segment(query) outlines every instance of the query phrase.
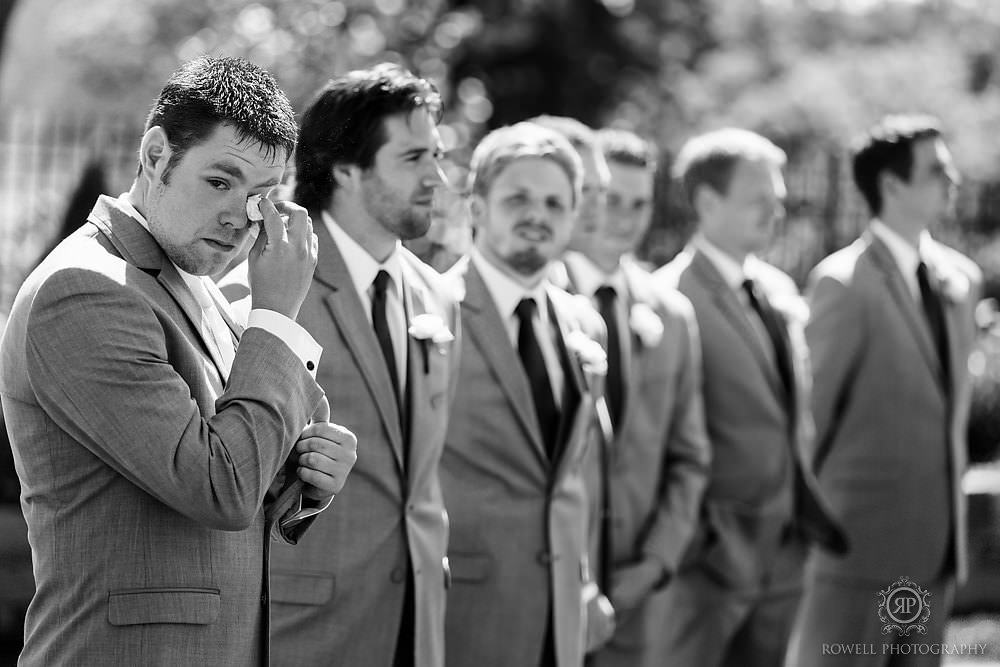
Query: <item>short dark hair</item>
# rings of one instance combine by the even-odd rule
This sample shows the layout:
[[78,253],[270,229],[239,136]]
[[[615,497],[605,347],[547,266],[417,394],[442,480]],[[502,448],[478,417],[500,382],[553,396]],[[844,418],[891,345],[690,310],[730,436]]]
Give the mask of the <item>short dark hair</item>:
[[734,169],[740,161],[758,162],[762,161],[780,168],[784,166],[787,158],[785,152],[765,137],[754,132],[739,128],[723,128],[694,137],[686,142],[680,151],[673,165],[672,174],[682,185],[689,203],[693,205],[698,188],[702,186],[708,186],[721,195],[727,195]]
[[232,125],[239,139],[258,141],[270,156],[283,149],[286,158],[291,156],[297,139],[297,128],[291,104],[271,74],[242,58],[203,56],[186,63],[170,76],[148,114],[145,131],[157,125],[164,130],[172,153],[163,176],[164,181],[169,180],[169,173],[188,149],[206,139],[221,124]]
[[598,143],[607,161],[612,161],[622,164],[655,171],[657,159],[655,148],[652,143],[630,131],[614,128],[605,128],[597,131],[596,135]]
[[883,118],[855,143],[853,150],[853,175],[855,183],[869,207],[873,215],[880,215],[882,208],[882,199],[879,184],[880,173],[889,171],[908,183],[912,175],[913,157],[913,145],[919,141],[940,136],[941,132],[938,120],[928,115],[908,114],[904,115],[890,115]]
[[384,119],[397,114],[407,114],[418,108],[426,108],[436,121],[440,120],[441,108],[440,95],[433,84],[394,64],[383,63],[367,69],[353,71],[329,81],[318,91],[303,114],[299,143],[296,153],[296,173],[295,202],[311,210],[325,208],[337,187],[332,175],[332,167],[337,164],[354,164],[365,170],[372,166],[378,149],[387,141]]

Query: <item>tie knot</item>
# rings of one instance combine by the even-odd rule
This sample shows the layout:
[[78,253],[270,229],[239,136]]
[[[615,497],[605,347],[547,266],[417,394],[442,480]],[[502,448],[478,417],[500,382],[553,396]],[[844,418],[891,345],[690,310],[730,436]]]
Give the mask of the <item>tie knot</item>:
[[755,284],[753,280],[748,278],[743,281],[742,286],[745,291],[751,296],[756,297],[756,288]]
[[536,309],[536,303],[534,298],[525,298],[520,301],[515,309],[515,313],[522,323],[530,321]]
[[599,303],[605,304],[609,303],[613,303],[616,297],[616,292],[615,288],[609,285],[603,285],[595,291],[595,296]]
[[928,267],[924,261],[919,261],[917,268],[917,276],[919,281],[929,284],[929,278]]
[[379,270],[375,278],[373,283],[376,295],[382,296],[385,295],[388,285],[391,280],[391,278],[388,272],[384,270]]

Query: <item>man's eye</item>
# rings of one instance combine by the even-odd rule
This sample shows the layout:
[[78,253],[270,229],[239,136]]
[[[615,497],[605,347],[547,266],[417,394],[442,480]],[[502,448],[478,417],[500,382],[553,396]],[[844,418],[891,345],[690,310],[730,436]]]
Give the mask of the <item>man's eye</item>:
[[214,189],[221,190],[229,190],[229,184],[225,180],[216,178],[210,178],[206,180]]

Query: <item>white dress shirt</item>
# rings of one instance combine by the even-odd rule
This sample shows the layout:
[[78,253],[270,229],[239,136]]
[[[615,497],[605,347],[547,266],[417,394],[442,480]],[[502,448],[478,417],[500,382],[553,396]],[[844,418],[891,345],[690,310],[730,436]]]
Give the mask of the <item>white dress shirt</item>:
[[735,293],[752,327],[757,335],[758,342],[766,356],[772,364],[776,364],[774,345],[764,323],[750,302],[749,296],[743,287],[744,280],[755,278],[755,264],[759,261],[752,255],[747,255],[742,264],[699,233],[693,237],[691,242],[693,246],[702,252],[722,276],[725,282]]
[[372,299],[374,292],[374,281],[379,271],[384,270],[389,274],[390,280],[386,296],[386,316],[390,331],[398,378],[400,385],[397,389],[401,396],[406,386],[407,364],[407,322],[403,296],[403,269],[400,254],[401,243],[397,241],[393,250],[387,259],[380,263],[376,260],[342,228],[336,222],[328,212],[324,211],[322,215],[323,221],[337,246],[342,256],[370,324],[373,324],[372,315]]
[[[228,377],[235,352],[235,343],[227,325],[215,308],[221,308],[235,321],[233,314],[228,308],[228,302],[208,276],[195,276],[182,270],[168,258],[180,275],[202,309],[205,318],[202,323],[204,336],[208,344],[215,345],[228,366],[224,370],[224,382]],[[257,327],[269,332],[284,342],[301,361],[311,376],[315,378],[322,348],[307,331],[290,318],[272,310],[258,308],[251,309],[246,328]],[[117,198],[119,206],[149,232],[148,222],[132,203],[128,193],[124,193]]]
[[519,321],[515,311],[523,298],[533,298],[536,303],[532,324],[546,367],[556,405],[561,407],[563,403],[564,377],[562,366],[559,359],[556,337],[559,333],[556,324],[550,320],[549,305],[546,289],[549,283],[547,279],[542,280],[540,284],[529,290],[487,260],[475,247],[470,254],[470,259],[482,278],[495,304],[506,327],[509,339],[516,352],[518,345]]
[[921,232],[918,242],[920,247],[915,248],[898,233],[892,229],[879,219],[873,219],[870,224],[871,232],[886,244],[911,294],[917,303],[921,303],[921,294],[916,273],[921,259],[921,250],[930,240],[930,234],[926,231]]

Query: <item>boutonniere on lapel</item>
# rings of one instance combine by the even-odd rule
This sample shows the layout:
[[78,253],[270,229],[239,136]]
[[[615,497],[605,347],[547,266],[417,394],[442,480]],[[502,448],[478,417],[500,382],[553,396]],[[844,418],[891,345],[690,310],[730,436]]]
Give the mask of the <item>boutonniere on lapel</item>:
[[423,355],[423,365],[425,374],[429,372],[429,350],[431,344],[435,345],[437,352],[442,355],[447,354],[446,344],[454,340],[454,336],[440,316],[432,313],[424,313],[413,317],[408,328],[409,335],[421,343]]
[[773,309],[784,315],[787,321],[804,326],[808,320],[810,312],[808,304],[804,298],[797,294],[786,293],[784,294],[777,294],[770,297],[770,303]]
[[653,309],[647,303],[637,302],[630,308],[629,323],[630,328],[645,348],[655,348],[660,342],[664,332],[664,327],[660,318]]
[[963,275],[954,271],[941,272],[936,275],[940,295],[944,301],[953,304],[957,304],[966,300],[970,289],[970,285],[968,279]]
[[567,349],[577,360],[583,373],[586,384],[595,396],[603,394],[603,379],[606,375],[608,370],[607,355],[603,347],[596,341],[581,330],[574,330],[567,335],[566,342]]

